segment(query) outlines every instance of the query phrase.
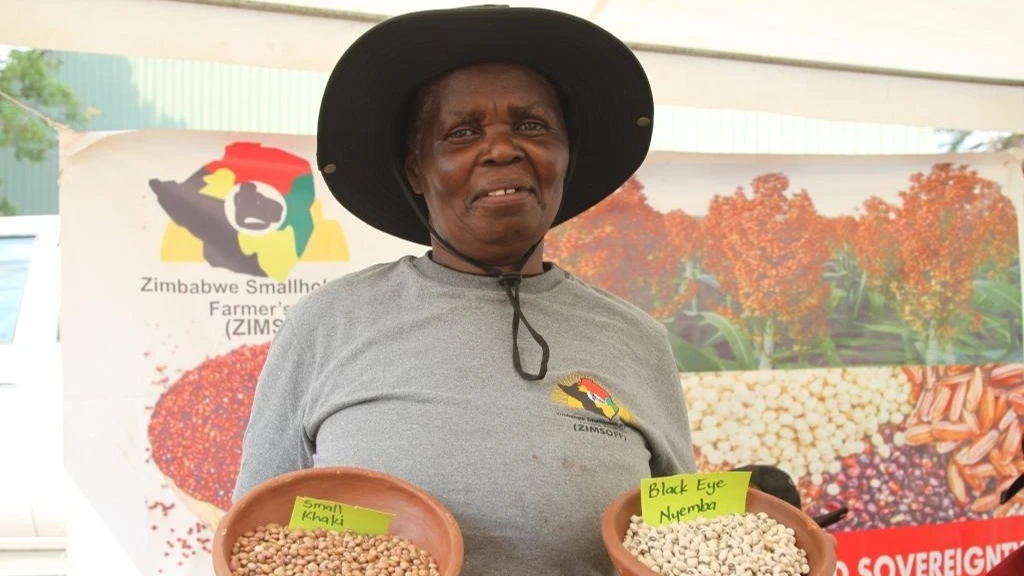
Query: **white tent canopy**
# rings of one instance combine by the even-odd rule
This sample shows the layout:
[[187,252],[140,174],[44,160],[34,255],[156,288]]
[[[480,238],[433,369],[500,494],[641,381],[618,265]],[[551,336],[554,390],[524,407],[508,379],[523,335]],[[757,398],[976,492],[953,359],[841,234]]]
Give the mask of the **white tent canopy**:
[[[542,5],[588,17],[634,46],[650,76],[658,105],[760,111],[827,119],[986,130],[1024,130],[1024,35],[1014,28],[1024,21],[1024,3],[1012,0],[864,0],[855,4],[833,0],[732,0],[720,3],[692,0],[565,0],[554,2],[509,2],[514,5]],[[477,2],[383,0],[92,0],[2,0],[0,43],[67,50],[215,61],[276,68],[329,71],[345,47],[383,16],[423,8],[472,4]]]
[[[833,0],[732,0],[720,3],[694,0],[566,0],[555,2],[509,2],[559,9],[592,19],[632,45],[651,76],[657,104],[760,111],[829,119],[954,128],[1024,132],[1024,35],[1014,28],[1024,21],[1024,3],[1013,0],[864,0],[855,4]],[[324,71],[330,70],[346,46],[383,16],[419,9],[471,4],[477,2],[377,0],[94,0],[2,0],[0,43],[44,48]]]
[[[853,7],[848,2],[791,0],[709,2],[690,0],[550,0],[546,2],[510,2],[515,5],[555,8],[593,21],[629,43],[842,64],[971,77],[1024,80],[1024,61],[1014,57],[1023,46],[1019,28],[1020,18],[1024,17],[1024,4],[1010,0],[982,0],[974,2],[959,0],[866,0]],[[330,8],[355,14],[369,12],[390,16],[413,10],[465,6],[468,0],[273,0],[268,4],[315,8]]]

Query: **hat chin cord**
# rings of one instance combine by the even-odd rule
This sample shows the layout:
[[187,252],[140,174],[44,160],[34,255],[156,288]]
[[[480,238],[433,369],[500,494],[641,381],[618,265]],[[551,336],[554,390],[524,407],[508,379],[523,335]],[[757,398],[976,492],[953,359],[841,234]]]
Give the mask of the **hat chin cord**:
[[[504,272],[489,264],[463,254],[437,232],[417,203],[403,172],[397,163],[392,162],[392,169],[406,197],[417,216],[428,230],[432,238],[452,254],[490,276],[497,278],[498,284],[504,288],[508,299],[513,308],[512,333],[513,363],[514,369],[526,381],[541,381],[546,375],[550,351],[548,343],[529,323],[522,311],[520,303],[520,286],[522,279],[522,269],[541,243],[543,238],[534,243],[516,263],[514,272]],[[541,349],[542,355],[539,370],[535,374],[523,371],[518,343],[518,335],[520,323],[524,326]]]

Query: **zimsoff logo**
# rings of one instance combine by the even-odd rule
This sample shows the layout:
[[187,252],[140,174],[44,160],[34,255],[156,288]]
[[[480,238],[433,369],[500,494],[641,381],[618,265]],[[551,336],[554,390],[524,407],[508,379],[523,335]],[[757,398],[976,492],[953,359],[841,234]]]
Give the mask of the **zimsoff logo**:
[[[340,222],[324,217],[309,161],[285,150],[252,142],[233,142],[224,147],[222,156],[198,166],[172,167],[167,175],[149,180],[152,196],[168,218],[161,240],[159,258],[162,264],[201,263],[220,270],[214,274],[204,267],[189,266],[189,279],[177,278],[166,272],[171,267],[162,265],[159,273],[141,277],[137,288],[142,294],[190,295],[229,340],[250,337],[265,340],[283,326],[285,314],[299,298],[327,284],[327,279],[313,281],[292,277],[299,262],[336,262],[349,260],[348,246]],[[203,270],[216,279],[194,277]]]
[[557,412],[557,415],[577,421],[573,424],[573,430],[580,433],[597,434],[626,441],[626,424],[631,423],[632,415],[616,401],[594,376],[585,373],[575,372],[562,379],[552,391],[551,397],[553,404],[566,408]]
[[174,174],[184,180],[152,178],[148,183],[157,202],[170,220],[164,231],[159,259],[164,262],[201,262],[239,274],[285,282],[298,262],[328,262],[349,260],[347,243],[340,224],[323,216],[321,203],[316,197],[314,181],[309,161],[284,150],[250,142],[235,142],[226,146],[222,158],[205,163],[190,173]]

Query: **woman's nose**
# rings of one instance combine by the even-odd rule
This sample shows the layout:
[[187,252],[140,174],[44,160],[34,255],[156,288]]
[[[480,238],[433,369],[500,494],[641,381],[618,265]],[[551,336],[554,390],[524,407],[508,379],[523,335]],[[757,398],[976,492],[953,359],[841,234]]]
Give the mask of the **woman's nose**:
[[485,136],[485,144],[486,148],[484,153],[483,160],[484,164],[493,164],[502,165],[514,163],[520,161],[524,158],[523,151],[518,145],[510,131],[505,129],[490,130]]

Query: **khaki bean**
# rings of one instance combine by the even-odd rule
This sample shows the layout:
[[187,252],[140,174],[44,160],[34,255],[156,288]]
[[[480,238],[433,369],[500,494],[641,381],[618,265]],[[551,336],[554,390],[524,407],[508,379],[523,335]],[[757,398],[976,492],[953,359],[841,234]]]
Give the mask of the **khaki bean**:
[[313,531],[291,531],[286,527],[275,524],[269,524],[246,532],[233,543],[230,564],[233,576],[333,576],[337,574],[356,576],[440,576],[440,571],[430,555],[410,542],[390,535],[361,535],[350,532],[339,533],[320,529]]

